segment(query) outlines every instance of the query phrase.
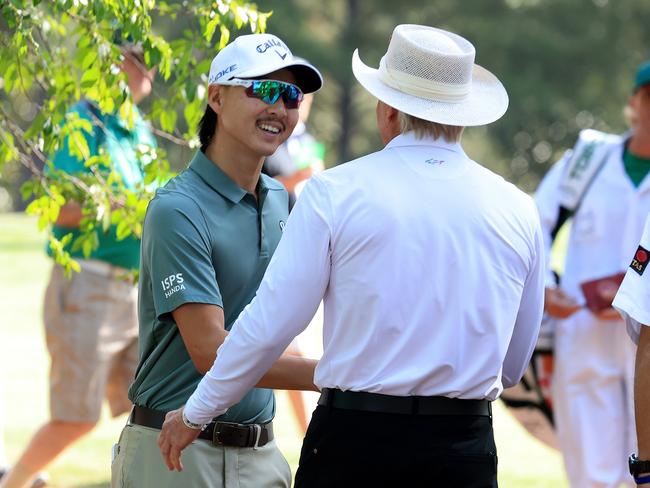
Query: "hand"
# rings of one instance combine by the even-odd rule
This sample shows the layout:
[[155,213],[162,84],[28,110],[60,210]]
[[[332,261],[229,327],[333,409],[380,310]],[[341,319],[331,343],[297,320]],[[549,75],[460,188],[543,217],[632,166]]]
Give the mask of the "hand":
[[597,318],[602,321],[620,321],[622,318],[618,311],[613,308],[608,308],[603,310],[596,314]]
[[548,314],[555,318],[567,318],[573,314],[581,308],[573,298],[568,295],[560,288],[546,288],[545,291],[544,308]]
[[158,440],[158,445],[165,463],[170,471],[176,470],[180,472],[183,468],[181,457],[182,450],[198,437],[200,430],[187,427],[182,419],[182,412],[184,407],[167,413]]

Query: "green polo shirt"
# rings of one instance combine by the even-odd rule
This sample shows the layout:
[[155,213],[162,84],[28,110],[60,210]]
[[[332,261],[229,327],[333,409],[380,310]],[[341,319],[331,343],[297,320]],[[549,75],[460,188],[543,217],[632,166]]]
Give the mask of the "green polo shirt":
[[[258,184],[259,201],[240,187],[199,150],[187,169],[158,191],[148,208],[144,223],[139,291],[140,361],[134,382],[129,389],[129,396],[134,404],[166,412],[178,408],[186,402],[195,389],[202,376],[194,367],[171,313],[176,308],[185,303],[215,304],[223,308],[227,330],[254,296],[278,242],[287,217],[288,200],[283,185],[262,174]],[[240,403],[230,408],[220,420],[244,423],[264,423],[272,420],[276,408],[272,390],[255,388],[247,393]]]
[[[128,129],[125,121],[114,115],[101,113],[98,108],[87,101],[82,101],[71,107],[70,112],[77,112],[80,117],[93,123],[94,133],[82,132],[90,150],[90,156],[98,155],[100,147],[108,154],[112,167],[121,177],[126,187],[133,190],[143,183],[143,161],[139,161],[137,148],[140,144],[156,148],[156,141],[147,124],[134,106],[136,114],[134,126]],[[112,225],[106,233],[98,231],[98,246],[88,258],[101,260],[128,269],[139,269],[140,240],[132,236],[118,241],[116,234],[116,226]],[[88,173],[91,169],[84,166],[85,161],[81,161],[71,154],[68,145],[68,138],[66,138],[62,147],[52,157],[53,166],[70,174]],[[73,239],[66,249],[73,257],[84,258],[82,250],[72,251],[72,244],[80,234],[78,229],[53,225],[52,234],[59,239],[69,233],[73,233]],[[103,128],[94,124],[95,116],[101,121]],[[48,245],[47,252],[52,257],[52,252]]]

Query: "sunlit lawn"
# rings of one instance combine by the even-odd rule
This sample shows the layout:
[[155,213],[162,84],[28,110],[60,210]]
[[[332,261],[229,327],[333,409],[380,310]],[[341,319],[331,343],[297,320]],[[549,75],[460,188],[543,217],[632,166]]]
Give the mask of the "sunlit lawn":
[[[37,232],[35,220],[18,214],[0,214],[0,342],[0,384],[3,390],[5,413],[5,437],[10,461],[15,460],[35,429],[47,419],[47,370],[49,365],[41,327],[42,296],[51,264],[43,251],[44,235]],[[496,405],[494,423],[499,453],[500,487],[544,487],[559,488],[567,486],[563,473],[559,455],[528,436],[500,405]],[[125,416],[112,421],[105,413],[98,429],[59,458],[49,470],[52,487],[106,487],[110,485],[110,459],[111,447],[125,421]],[[279,394],[276,422],[276,435],[280,447],[294,469],[298,460],[301,438],[289,411],[286,394]]]

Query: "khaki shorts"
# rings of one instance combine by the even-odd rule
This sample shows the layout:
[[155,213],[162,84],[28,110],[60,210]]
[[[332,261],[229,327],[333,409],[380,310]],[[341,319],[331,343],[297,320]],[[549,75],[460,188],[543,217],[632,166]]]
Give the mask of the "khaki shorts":
[[119,442],[114,449],[114,458],[112,462],[112,488],[178,488],[182,487],[199,488],[291,488],[291,470],[286,460],[278,448],[274,440],[257,449],[220,446],[214,446],[211,442],[199,439],[190,444],[182,453],[182,460],[184,467],[183,472],[169,471],[164,462],[157,443],[160,430],[132,424],[128,424],[122,431]]
[[52,420],[76,422],[95,422],[99,419],[104,396],[109,402],[112,415],[116,416],[126,412],[132,407],[127,395],[127,390],[133,378],[138,362],[137,288],[131,283],[118,277],[125,271],[93,260],[85,267],[82,259],[82,271],[74,274],[70,280],[66,279],[60,266],[55,265],[45,294],[44,307],[44,321],[47,345],[51,358],[50,385],[50,407]]

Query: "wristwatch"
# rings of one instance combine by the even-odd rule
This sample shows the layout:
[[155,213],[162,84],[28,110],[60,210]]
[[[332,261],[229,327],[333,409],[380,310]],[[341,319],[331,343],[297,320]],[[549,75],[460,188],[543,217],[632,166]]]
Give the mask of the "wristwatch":
[[207,424],[197,424],[190,421],[187,417],[185,413],[185,410],[183,408],[182,413],[182,420],[185,425],[186,426],[191,429],[204,431],[203,430],[207,427]]
[[646,460],[640,460],[635,454],[630,455],[628,462],[630,474],[636,479],[640,474],[645,473],[650,473],[650,461]]

